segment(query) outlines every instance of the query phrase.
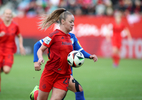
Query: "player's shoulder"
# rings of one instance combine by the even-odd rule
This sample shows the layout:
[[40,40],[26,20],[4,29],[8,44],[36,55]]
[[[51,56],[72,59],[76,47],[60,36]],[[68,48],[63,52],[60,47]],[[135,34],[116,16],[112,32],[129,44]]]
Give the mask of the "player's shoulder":
[[56,30],[49,34],[49,37],[53,37],[60,34],[61,33],[60,30],[56,29]]
[[74,38],[75,36],[75,34],[71,33],[68,34],[72,37],[70,38]]

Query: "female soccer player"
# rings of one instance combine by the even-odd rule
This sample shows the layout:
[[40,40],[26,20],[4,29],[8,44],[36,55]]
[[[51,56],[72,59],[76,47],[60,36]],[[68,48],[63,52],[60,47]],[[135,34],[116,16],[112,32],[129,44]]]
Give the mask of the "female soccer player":
[[[84,93],[82,88],[80,84],[74,79],[72,75],[71,74],[70,82],[69,80],[69,85],[68,89],[74,92],[76,97],[76,100],[85,100]],[[73,33],[69,33],[70,37],[71,36],[70,40],[71,39],[73,47],[73,50],[77,50],[82,52],[84,54],[85,58],[89,58],[94,60],[95,63],[97,60],[97,56],[95,55],[91,55],[85,51],[83,49],[80,45],[78,40],[74,34]],[[37,52],[40,47],[43,43],[44,39],[41,40],[36,43],[35,42],[34,49],[34,65],[35,67],[39,66],[37,62],[38,60]],[[38,87],[37,85],[31,93],[30,96],[31,100],[34,100],[34,97],[35,99],[38,93]]]
[[14,57],[14,53],[16,52],[16,48],[15,37],[16,35],[19,39],[19,42],[20,52],[23,56],[25,54],[25,50],[23,46],[23,39],[21,34],[20,33],[18,25],[11,19],[13,18],[12,11],[10,9],[6,9],[3,14],[3,17],[1,21],[0,22],[0,74],[1,76],[1,71],[2,71],[6,74],[8,74],[10,71],[13,63]]
[[[113,63],[114,67],[118,67],[120,59],[120,51],[122,39],[121,33],[123,30],[127,33],[128,39],[129,40],[131,40],[131,35],[129,30],[124,24],[122,21],[122,17],[121,12],[117,11],[119,12],[116,12],[114,16],[115,18],[115,20],[112,24],[112,28],[111,27],[107,28],[109,29],[109,33],[110,33],[112,29],[113,32],[113,34],[111,39],[112,39],[111,43],[112,41],[112,55]],[[107,35],[107,39],[109,42],[110,38],[110,35]]]
[[41,27],[42,29],[46,29],[47,28],[58,20],[59,20],[60,24],[60,29],[57,29],[46,37],[43,43],[39,49],[38,50],[37,54],[39,59],[38,58],[38,63],[40,66],[36,67],[35,66],[35,70],[41,70],[41,64],[45,62],[44,61],[43,57],[43,53],[48,47],[48,52],[49,62],[48,60],[43,71],[40,79],[38,95],[37,100],[47,100],[48,98],[48,96],[52,88],[52,94],[50,100],[61,100],[66,94],[69,82],[71,71],[71,69],[66,60],[68,53],[72,51],[73,49],[72,42],[71,44],[70,36],[68,33],[73,29],[74,23],[74,16],[68,11],[62,8],[56,10],[43,19],[41,23]]

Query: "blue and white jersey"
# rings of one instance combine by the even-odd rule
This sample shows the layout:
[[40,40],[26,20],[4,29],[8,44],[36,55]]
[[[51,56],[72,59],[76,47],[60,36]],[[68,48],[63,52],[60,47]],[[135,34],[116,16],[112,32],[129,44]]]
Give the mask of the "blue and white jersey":
[[[85,51],[84,51],[79,42],[75,35],[73,33],[69,33],[69,34],[71,37],[72,44],[73,46],[73,50],[77,50],[83,53],[83,54],[85,58],[89,58],[90,56],[90,54]],[[41,46],[44,40],[45,39],[42,39],[40,40],[34,44],[34,60],[32,61],[37,62],[38,60],[37,52],[38,50]]]

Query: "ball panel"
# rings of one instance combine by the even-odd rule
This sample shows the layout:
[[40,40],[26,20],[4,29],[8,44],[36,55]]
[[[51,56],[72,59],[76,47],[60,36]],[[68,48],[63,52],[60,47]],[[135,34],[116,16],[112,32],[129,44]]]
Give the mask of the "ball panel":
[[77,51],[73,50],[75,51],[70,52],[68,55],[67,60],[69,65],[71,65],[71,66],[76,68],[81,66],[84,62],[84,56],[81,52]]

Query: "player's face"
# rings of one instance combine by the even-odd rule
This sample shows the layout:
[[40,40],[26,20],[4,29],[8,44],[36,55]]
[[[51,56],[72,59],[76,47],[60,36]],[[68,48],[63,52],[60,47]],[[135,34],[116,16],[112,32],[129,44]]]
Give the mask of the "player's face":
[[121,21],[121,13],[119,12],[115,14],[115,21],[118,23],[122,22]]
[[72,15],[67,15],[67,17],[66,17],[64,25],[67,31],[72,31],[74,24],[74,16]]
[[121,21],[121,17],[120,16],[116,16],[115,19],[117,23],[120,23]]
[[8,9],[9,10],[5,10],[4,15],[3,14],[4,17],[5,22],[6,21],[10,21],[12,18],[12,11]]

